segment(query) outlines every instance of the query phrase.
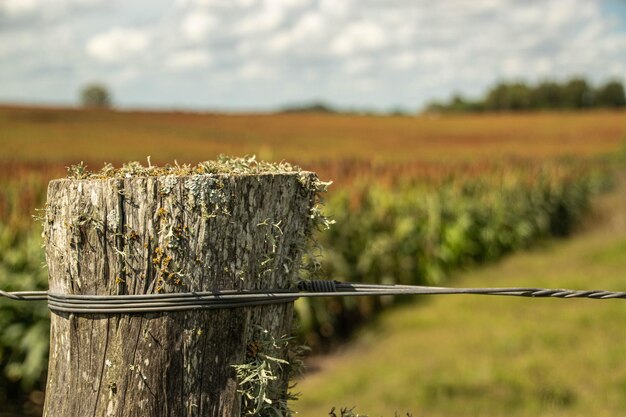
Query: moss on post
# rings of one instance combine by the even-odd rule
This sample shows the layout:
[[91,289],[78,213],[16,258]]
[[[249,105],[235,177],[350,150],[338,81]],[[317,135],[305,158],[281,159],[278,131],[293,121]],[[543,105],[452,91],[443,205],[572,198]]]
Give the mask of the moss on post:
[[[49,185],[44,232],[50,291],[63,294],[139,294],[240,289],[289,288],[293,284],[302,265],[300,260],[315,218],[316,193],[325,187],[313,173],[301,171],[289,165],[257,162],[252,158],[224,158],[192,166],[177,165],[162,167],[132,163],[116,169],[109,165],[99,172],[91,173],[82,165],[69,168],[69,179],[53,180]],[[250,411],[241,409],[242,400],[235,365],[249,363],[251,346],[259,342],[259,328],[276,341],[290,333],[293,305],[289,303],[233,309],[135,315],[122,314],[108,315],[52,314],[50,363],[44,416],[55,417],[95,416],[236,416]],[[286,398],[287,375],[278,375],[271,381],[273,400],[280,402]],[[276,343],[271,355],[281,361],[286,359],[287,347]]]

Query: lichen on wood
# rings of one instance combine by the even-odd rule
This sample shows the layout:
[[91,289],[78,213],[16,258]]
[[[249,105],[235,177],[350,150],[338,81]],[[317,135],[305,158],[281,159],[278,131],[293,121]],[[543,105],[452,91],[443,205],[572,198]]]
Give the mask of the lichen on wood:
[[118,168],[109,163],[105,163],[104,167],[97,171],[90,171],[83,162],[67,167],[68,179],[99,179],[145,177],[167,177],[163,180],[165,185],[174,178],[202,174],[252,175],[267,174],[274,174],[297,173],[303,172],[299,167],[283,161],[278,163],[257,160],[255,156],[235,158],[221,155],[215,160],[209,160],[201,162],[195,165],[174,163],[162,166],[152,165],[148,157],[146,166],[137,161],[129,162]]
[[[320,221],[314,210],[318,194],[325,186],[315,175],[285,163],[274,164],[257,161],[253,158],[222,158],[193,166],[177,164],[161,167],[131,163],[117,169],[108,164],[99,172],[90,172],[83,164],[69,169],[67,179],[54,180],[49,184],[44,230],[45,248],[50,277],[50,291],[63,294],[139,294],[240,289],[289,288],[294,284],[302,267],[301,258],[312,228]],[[120,315],[52,314],[51,347],[45,416],[237,416],[242,411],[234,365],[246,363],[246,350],[262,327],[277,339],[290,333],[293,305],[289,303],[224,310],[206,310],[160,314]],[[286,395],[287,377],[282,375],[274,382],[275,391]],[[281,361],[287,357],[286,347],[274,353]]]

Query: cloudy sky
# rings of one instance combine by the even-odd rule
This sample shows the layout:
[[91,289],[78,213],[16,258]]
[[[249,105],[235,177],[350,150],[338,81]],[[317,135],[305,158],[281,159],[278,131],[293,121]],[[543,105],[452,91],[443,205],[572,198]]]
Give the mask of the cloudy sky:
[[123,108],[136,107],[242,110],[271,110],[286,104],[320,100],[344,107],[387,109],[395,106],[416,109],[433,99],[446,99],[455,91],[474,97],[500,79],[540,80],[546,78],[564,79],[579,74],[596,83],[612,78],[626,79],[626,0],[274,0],[0,0],[0,102],[38,103],[76,105],[79,89],[88,82],[99,81],[110,87],[116,105]]

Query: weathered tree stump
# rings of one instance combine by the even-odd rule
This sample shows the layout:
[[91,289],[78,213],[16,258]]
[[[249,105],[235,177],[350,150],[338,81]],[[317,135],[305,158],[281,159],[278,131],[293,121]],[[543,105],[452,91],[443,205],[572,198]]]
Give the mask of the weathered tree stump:
[[[54,293],[99,295],[138,294],[243,289],[290,288],[300,267],[301,253],[311,226],[310,212],[315,202],[315,174],[285,170],[279,168],[274,171],[226,174],[202,173],[157,175],[147,168],[145,173],[91,175],[84,179],[53,180],[49,185],[47,199],[47,217],[44,228],[45,248],[49,273],[49,290]],[[278,337],[289,334],[293,312],[292,303],[230,309],[142,314],[52,314],[50,356],[44,417],[133,416],[215,416],[234,417],[250,410],[241,410],[241,399],[233,366],[249,361],[250,349],[261,328]],[[279,392],[286,393],[287,376],[279,377]],[[285,358],[285,348],[274,354]]]

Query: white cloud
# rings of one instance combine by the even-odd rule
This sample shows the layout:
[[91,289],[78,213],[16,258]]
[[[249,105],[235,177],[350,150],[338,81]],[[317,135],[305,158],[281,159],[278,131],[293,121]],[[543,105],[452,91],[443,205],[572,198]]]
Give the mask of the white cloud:
[[270,7],[287,8],[301,7],[306,5],[310,1],[306,0],[265,0],[265,4],[272,6]]
[[373,68],[374,63],[371,59],[363,58],[353,58],[355,59],[348,60],[344,66],[347,74],[352,75],[358,75],[366,73]]
[[66,15],[73,10],[89,8],[96,6],[104,0],[0,0],[0,17],[4,15],[9,18],[20,18],[36,16],[46,18],[54,18]]
[[279,33],[271,37],[268,41],[267,45],[269,50],[273,52],[283,52],[289,49],[297,41],[290,30],[285,32]]
[[349,0],[337,1],[339,0],[320,0],[319,7],[322,13],[329,16],[343,16],[350,13],[353,6]]
[[432,47],[430,47],[423,50],[420,50],[418,54],[418,62],[423,65],[444,65],[449,62],[453,60],[453,51],[450,50]]
[[296,36],[301,38],[304,37],[314,36],[324,30],[326,26],[324,22],[324,17],[320,14],[315,12],[304,14],[304,16],[294,24]]
[[211,8],[217,8],[244,7],[250,7],[256,5],[260,0],[176,0],[175,4],[181,7],[195,7],[195,6]]
[[319,42],[319,37],[325,33],[326,26],[323,17],[318,13],[312,12],[306,14],[287,29],[277,33],[269,38],[268,43],[269,50],[273,52],[286,52],[295,48],[304,49],[305,46],[309,46],[312,42]]
[[361,21],[349,25],[332,43],[330,47],[333,52],[338,55],[350,55],[361,52],[365,52],[379,49],[385,46],[387,42],[387,32],[380,26],[374,22]]
[[392,68],[400,70],[405,70],[410,68],[414,66],[417,62],[417,58],[415,54],[410,52],[403,52],[398,54],[391,57],[388,61]]
[[211,31],[216,28],[218,21],[216,17],[206,11],[196,10],[185,17],[181,23],[181,30],[186,39],[195,42],[203,41]]
[[149,45],[149,36],[145,31],[132,28],[115,27],[105,32],[92,37],[86,44],[86,51],[89,56],[98,60],[106,62],[117,62],[128,59],[146,50]]
[[0,2],[0,13],[4,13],[10,17],[16,17],[26,15],[35,12],[39,6],[38,1],[36,0],[4,0]]
[[175,70],[187,70],[201,68],[208,66],[211,61],[210,55],[206,51],[200,50],[188,50],[186,51],[177,52],[168,58],[165,65],[168,69]]
[[240,35],[247,36],[253,36],[259,32],[266,32],[276,28],[282,21],[284,17],[284,10],[280,7],[275,7],[271,5],[267,5],[254,13],[250,13],[237,22],[236,26],[236,30]]
[[256,62],[251,62],[246,64],[238,71],[238,75],[245,80],[265,80],[270,79],[274,77],[274,72],[266,65]]

